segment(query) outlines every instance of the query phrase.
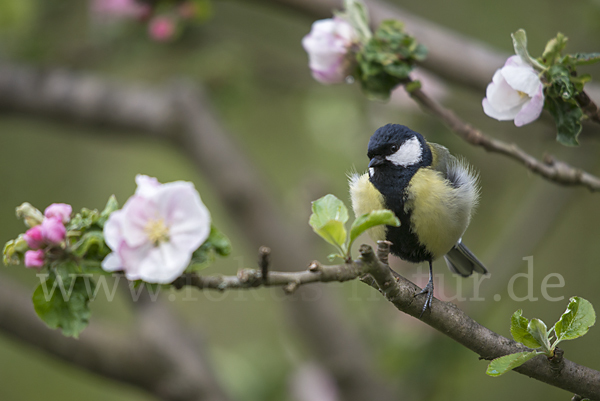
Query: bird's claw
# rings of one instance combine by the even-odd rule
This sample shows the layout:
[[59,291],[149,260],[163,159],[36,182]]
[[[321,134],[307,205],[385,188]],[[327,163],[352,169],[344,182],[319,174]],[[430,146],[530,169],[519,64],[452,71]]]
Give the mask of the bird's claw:
[[431,308],[433,297],[434,291],[433,287],[433,283],[430,281],[420,292],[414,295],[415,297],[422,294],[426,294],[426,298],[421,312],[418,318],[422,318],[423,315],[427,309],[431,310]]

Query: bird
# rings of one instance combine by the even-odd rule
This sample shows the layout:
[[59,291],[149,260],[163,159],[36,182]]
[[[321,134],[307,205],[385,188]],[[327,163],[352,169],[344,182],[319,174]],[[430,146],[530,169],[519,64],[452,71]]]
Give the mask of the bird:
[[414,263],[429,262],[429,283],[416,295],[427,294],[420,317],[431,307],[434,291],[432,262],[443,256],[450,271],[466,278],[473,273],[488,274],[487,269],[462,242],[462,237],[468,226],[479,198],[478,176],[465,160],[451,155],[447,148],[439,144],[427,142],[421,134],[403,125],[397,124],[388,124],[377,129],[369,140],[367,155],[369,159],[368,170],[365,174],[352,174],[349,178],[350,195],[353,209],[357,217],[374,210],[387,209],[392,210],[401,223],[398,227],[380,225],[370,229],[369,233],[374,241],[386,240],[391,242],[390,252],[404,260]]

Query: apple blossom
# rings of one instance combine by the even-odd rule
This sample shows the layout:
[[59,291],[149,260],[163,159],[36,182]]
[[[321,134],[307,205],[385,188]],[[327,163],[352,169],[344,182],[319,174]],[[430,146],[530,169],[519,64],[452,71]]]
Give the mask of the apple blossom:
[[104,235],[106,243],[113,252],[106,257],[102,263],[103,269],[107,271],[123,270],[129,280],[141,280],[151,283],[170,283],[182,274],[190,263],[192,254],[208,237],[211,227],[211,223],[209,211],[202,202],[192,183],[180,181],[165,184],[161,184],[153,178],[141,175],[135,178],[138,185],[136,193],[126,202],[122,209],[112,213],[104,227]]
[[27,244],[30,249],[38,249],[42,247],[44,243],[41,227],[42,226],[38,225],[31,228],[24,233],[24,238]]
[[53,217],[51,218],[45,218],[40,226],[41,235],[45,243],[50,244],[59,244],[66,239],[66,229],[62,221],[59,218]]
[[143,16],[147,13],[148,5],[140,3],[135,0],[93,0],[91,6],[92,11],[94,14],[104,16],[116,18],[139,18]]
[[149,34],[152,39],[157,41],[164,42],[172,39],[175,33],[175,22],[171,18],[163,16],[159,16],[152,19],[149,24],[148,29]]
[[520,56],[516,55],[508,58],[504,66],[496,71],[491,82],[488,86],[486,92],[486,98],[483,99],[482,103],[485,114],[500,121],[513,120],[515,125],[519,127],[532,122],[538,118],[544,106],[543,84],[534,68],[522,60]]
[[66,204],[62,203],[54,203],[49,206],[45,209],[44,216],[47,218],[57,218],[61,220],[64,225],[70,221],[70,217],[72,213],[72,209],[71,205]]
[[342,83],[352,71],[353,62],[352,57],[349,53],[352,46],[358,39],[358,35],[352,25],[343,19],[338,17],[331,19],[326,19],[315,21],[312,26],[310,33],[303,38],[302,44],[309,57],[309,66],[315,79],[320,82],[326,84]]
[[25,252],[24,261],[25,266],[29,268],[40,268],[44,266],[45,262],[45,254],[43,250],[29,250]]

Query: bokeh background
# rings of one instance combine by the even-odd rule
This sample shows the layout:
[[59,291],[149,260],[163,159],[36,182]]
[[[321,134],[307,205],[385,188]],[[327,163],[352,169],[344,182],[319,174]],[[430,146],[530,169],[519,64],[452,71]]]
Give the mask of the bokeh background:
[[[387,103],[367,101],[357,85],[323,86],[312,80],[300,41],[315,20],[307,13],[267,1],[211,1],[211,14],[204,23],[193,24],[176,40],[164,44],[148,38],[146,25],[132,21],[107,24],[95,20],[85,0],[1,0],[0,5],[0,60],[45,69],[62,68],[159,88],[183,77],[203,85],[225,128],[248,154],[286,215],[298,231],[309,237],[310,201],[330,192],[348,202],[346,174],[367,168],[366,143],[377,127],[390,122],[405,124],[468,159],[481,173],[481,204],[464,240],[493,273],[478,285],[480,301],[456,301],[479,323],[507,337],[511,314],[517,309],[552,326],[574,294],[586,298],[600,309],[599,195],[580,188],[567,188],[545,181],[509,159],[471,147],[399,94]],[[211,171],[198,171],[185,152],[173,142],[86,123],[0,109],[0,242],[5,242],[25,230],[13,210],[25,200],[42,209],[54,202],[68,202],[75,208],[101,208],[112,193],[123,203],[135,190],[134,177],[138,172],[158,177],[159,181],[188,180],[194,182],[219,228],[230,236],[235,250],[230,258],[218,260],[205,274],[234,274],[239,267],[255,267],[256,253],[214,193],[206,177]],[[376,374],[397,391],[399,400],[530,399],[565,400],[570,394],[512,372],[498,379],[485,376],[486,362],[431,328],[399,312],[370,288],[360,283],[328,284],[342,317],[356,327],[374,361]],[[208,354],[219,379],[235,399],[247,401],[305,400],[293,389],[300,383],[316,383],[311,374],[330,380],[318,366],[319,354],[308,346],[286,313],[280,288],[218,294],[195,292],[196,302],[161,295],[177,315],[208,342]],[[510,33],[522,27],[528,32],[530,53],[540,54],[546,41],[560,31],[569,37],[568,51],[599,51],[600,1],[584,0],[570,4],[557,0],[509,0],[501,2],[388,0],[421,17],[474,38],[507,53],[512,51]],[[100,377],[58,360],[14,338],[0,333],[0,399],[12,401],[49,400],[89,400],[147,401],[156,399],[139,389]],[[553,122],[546,118],[520,129],[485,117],[481,107],[484,90],[468,88],[434,77],[424,85],[463,118],[496,138],[516,143],[534,155],[550,154],[600,176],[600,129],[586,124],[579,148],[566,148],[555,142]],[[599,328],[593,328],[585,338],[563,344],[566,358],[600,370]],[[132,315],[124,299],[108,302],[101,297],[92,304],[93,319],[126,326]],[[516,301],[509,296],[507,283],[514,274],[527,272],[527,256],[533,256],[532,295],[539,300]],[[11,279],[32,293],[38,279],[21,265],[1,268],[0,279]],[[438,297],[456,295],[459,281],[439,262],[433,267],[443,283],[435,288]],[[543,299],[541,283],[550,272],[564,276],[565,287],[548,289],[550,297],[564,297],[560,302]],[[427,277],[414,277],[422,268],[394,261],[394,268],[422,286]],[[315,237],[315,254],[306,254],[306,263],[316,258],[325,261],[330,250]],[[515,280],[515,295],[525,297],[530,284],[523,277]],[[474,298],[474,279],[464,279],[461,283],[464,298]],[[588,68],[599,77],[600,69]]]

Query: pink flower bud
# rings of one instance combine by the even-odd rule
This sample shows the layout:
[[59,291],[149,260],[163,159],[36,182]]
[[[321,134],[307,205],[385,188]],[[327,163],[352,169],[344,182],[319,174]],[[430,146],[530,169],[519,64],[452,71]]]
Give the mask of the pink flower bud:
[[54,203],[49,206],[45,209],[44,216],[47,218],[57,218],[61,220],[65,224],[70,221],[70,216],[72,212],[72,206],[67,204],[61,203]]
[[152,39],[157,41],[164,42],[172,39],[175,33],[175,25],[174,21],[170,18],[162,16],[158,16],[151,20],[149,24],[149,34]]
[[358,36],[353,26],[341,18],[335,17],[336,18],[320,20],[313,23],[310,33],[305,36],[302,41],[302,45],[307,52],[309,57],[309,66],[315,79],[320,82],[326,84],[343,83],[346,77],[351,75],[353,64],[353,56],[350,51],[352,44],[358,40]]
[[25,252],[24,262],[26,267],[31,268],[40,268],[44,266],[45,262],[45,254],[43,250],[29,250]]
[[43,238],[47,243],[52,244],[58,244],[62,242],[66,237],[66,229],[63,223],[59,218],[54,217],[52,218],[45,218],[41,225],[41,233]]
[[42,226],[38,225],[33,227],[26,231],[24,238],[27,244],[30,249],[37,249],[41,248],[44,242],[41,227]]

